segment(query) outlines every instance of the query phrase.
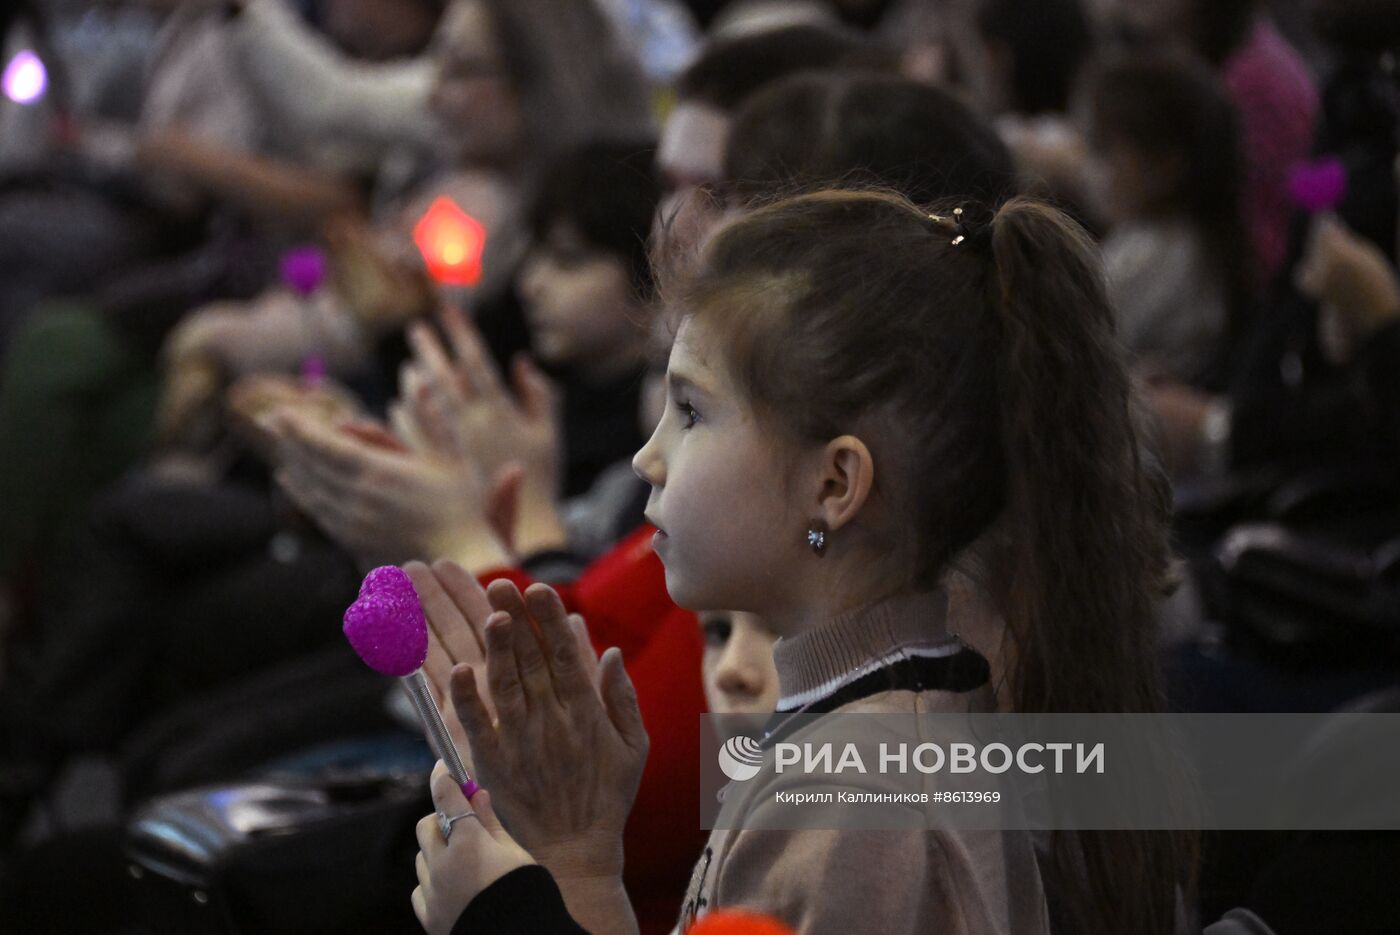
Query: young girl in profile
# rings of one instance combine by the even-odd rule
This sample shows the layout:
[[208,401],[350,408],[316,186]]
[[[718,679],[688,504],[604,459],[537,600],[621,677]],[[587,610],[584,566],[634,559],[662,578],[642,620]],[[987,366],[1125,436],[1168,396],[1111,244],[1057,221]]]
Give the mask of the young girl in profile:
[[[780,714],[972,712],[994,710],[993,674],[1018,712],[1155,712],[1160,706],[1152,649],[1152,608],[1161,556],[1161,526],[1145,495],[1126,374],[1098,267],[1083,232],[1052,208],[1017,198],[977,224],[960,212],[930,213],[893,194],[825,192],[783,200],[733,221],[713,238],[693,279],[670,291],[682,318],[669,362],[667,412],[633,464],[652,489],[648,508],[671,597],[696,611],[729,608],[759,615],[775,635]],[[452,692],[482,779],[512,829],[507,836],[483,793],[466,802],[439,766],[432,788],[441,815],[475,814],[445,837],[433,816],[419,825],[421,884],[414,901],[428,931],[635,932],[620,883],[620,835],[647,746],[616,654],[604,654],[591,690],[561,607],[548,588],[493,585],[482,629],[494,722],[467,667],[454,672]],[[1178,893],[1190,885],[1190,840],[1161,832],[1054,832],[1038,854],[1029,833],[1013,831],[750,831],[741,815],[714,834],[693,876],[681,926],[709,910],[741,906],[772,914],[801,933],[1043,933],[1054,930],[1170,934],[1178,921]],[[975,552],[1004,627],[996,669],[959,641],[958,605],[947,602],[944,579]]]

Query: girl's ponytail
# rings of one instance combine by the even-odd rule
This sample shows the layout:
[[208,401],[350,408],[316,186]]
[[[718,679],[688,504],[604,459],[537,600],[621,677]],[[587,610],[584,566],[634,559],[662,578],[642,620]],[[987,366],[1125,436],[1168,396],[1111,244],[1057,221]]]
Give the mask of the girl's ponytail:
[[[1012,530],[1006,566],[1006,608],[1017,642],[1016,708],[1021,711],[1094,713],[1156,710],[1160,705],[1152,653],[1153,567],[1160,554],[1160,529],[1154,529],[1142,484],[1129,383],[1094,249],[1085,233],[1061,213],[1040,203],[1017,199],[1000,208],[990,228],[995,274],[989,282],[1003,335],[997,379],[1001,390],[1003,444],[1007,462],[1007,515]],[[1084,656],[1090,647],[1113,671],[1085,671]]]
[[[1015,709],[1024,712],[1111,713],[1154,712],[1163,707],[1155,663],[1154,588],[1166,550],[1162,524],[1152,507],[1139,457],[1128,376],[1115,333],[1095,250],[1084,231],[1055,209],[1018,198],[1001,207],[990,226],[994,274],[987,282],[1002,334],[998,373],[1007,474],[1006,534],[998,563],[1005,617],[1012,636],[1012,687]],[[1172,932],[1184,867],[1192,866],[1193,839],[1164,832],[1057,832],[1053,838],[1050,869],[1073,931]]]

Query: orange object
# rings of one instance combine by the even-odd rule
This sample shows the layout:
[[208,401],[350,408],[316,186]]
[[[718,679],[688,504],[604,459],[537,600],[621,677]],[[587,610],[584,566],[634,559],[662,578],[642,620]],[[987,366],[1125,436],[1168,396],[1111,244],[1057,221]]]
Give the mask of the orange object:
[[482,258],[487,234],[481,223],[445,195],[435,200],[415,225],[413,233],[414,240],[424,259],[430,274],[435,281],[444,285],[473,286],[479,282],[482,274]]
[[793,930],[770,916],[746,911],[721,910],[707,914],[686,930],[685,935],[795,935]]

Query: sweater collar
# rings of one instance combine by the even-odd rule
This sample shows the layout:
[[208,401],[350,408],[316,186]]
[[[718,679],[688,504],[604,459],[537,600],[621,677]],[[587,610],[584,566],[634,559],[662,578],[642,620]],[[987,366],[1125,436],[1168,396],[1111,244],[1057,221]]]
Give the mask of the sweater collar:
[[956,651],[961,645],[947,631],[948,597],[943,589],[900,596],[870,604],[840,615],[807,632],[778,640],[773,649],[781,696],[778,710],[793,710],[834,691],[850,681],[908,654],[908,647],[922,647],[935,654]]

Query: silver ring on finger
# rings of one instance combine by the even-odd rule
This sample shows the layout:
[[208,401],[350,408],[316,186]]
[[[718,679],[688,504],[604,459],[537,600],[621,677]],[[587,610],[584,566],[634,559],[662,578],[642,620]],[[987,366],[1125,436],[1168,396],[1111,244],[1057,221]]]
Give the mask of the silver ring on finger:
[[461,814],[455,816],[449,817],[440,812],[436,813],[439,827],[445,842],[450,840],[453,822],[469,817],[476,818],[475,811],[469,810]]

